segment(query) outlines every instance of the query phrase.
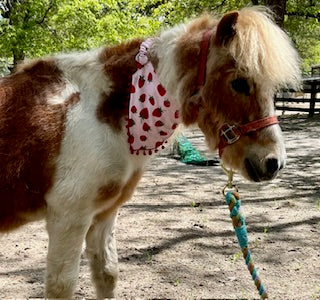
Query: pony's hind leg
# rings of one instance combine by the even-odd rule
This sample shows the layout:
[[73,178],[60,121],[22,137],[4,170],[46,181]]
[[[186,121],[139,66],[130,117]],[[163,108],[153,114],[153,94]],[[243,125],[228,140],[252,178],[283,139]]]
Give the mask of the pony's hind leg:
[[115,292],[118,276],[118,260],[115,236],[115,226],[117,214],[117,210],[110,213],[103,213],[95,217],[89,230],[86,237],[86,252],[88,259],[89,259],[93,282],[96,288],[97,295],[97,299],[110,298],[115,298]]
[[47,229],[49,237],[49,243],[47,261],[46,290],[46,298],[72,298],[77,282],[79,270],[80,258],[84,239],[90,225],[92,217],[87,216],[65,215],[54,213],[52,210],[48,209],[47,224]]

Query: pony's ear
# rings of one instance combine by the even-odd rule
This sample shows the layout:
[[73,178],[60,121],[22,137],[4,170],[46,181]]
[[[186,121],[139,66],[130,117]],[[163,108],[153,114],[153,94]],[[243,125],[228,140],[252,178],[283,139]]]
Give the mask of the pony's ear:
[[181,109],[182,115],[182,119],[184,124],[186,125],[190,125],[196,123],[198,118],[200,105],[201,103],[201,96],[197,94],[184,101],[184,102]]
[[234,26],[236,24],[239,13],[235,11],[236,12],[231,12],[223,16],[218,25],[217,28],[216,34],[214,40],[215,45],[220,46],[226,45],[233,37],[236,33]]

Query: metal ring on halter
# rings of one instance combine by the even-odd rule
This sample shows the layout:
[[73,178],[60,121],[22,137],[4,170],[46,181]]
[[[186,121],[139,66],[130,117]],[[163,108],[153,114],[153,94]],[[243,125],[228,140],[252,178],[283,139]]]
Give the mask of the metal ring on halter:
[[233,184],[231,186],[228,184],[226,184],[223,189],[222,192],[223,195],[225,196],[228,192],[233,191],[239,192],[238,191],[238,189],[237,185]]
[[228,177],[228,181],[226,185],[224,187],[222,191],[222,192],[225,197],[226,193],[226,189],[228,189],[228,193],[230,191],[234,191],[238,192],[238,188],[237,186],[233,184],[233,176],[234,172],[230,169],[227,169],[221,162],[221,167]]

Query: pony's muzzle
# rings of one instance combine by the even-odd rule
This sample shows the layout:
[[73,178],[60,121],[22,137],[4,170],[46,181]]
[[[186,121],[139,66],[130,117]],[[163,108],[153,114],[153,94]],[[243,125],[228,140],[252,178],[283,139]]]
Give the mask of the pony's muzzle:
[[274,179],[278,173],[284,166],[284,161],[281,161],[276,158],[272,157],[266,159],[262,162],[255,158],[245,158],[244,164],[248,175],[250,179],[256,182],[257,182]]

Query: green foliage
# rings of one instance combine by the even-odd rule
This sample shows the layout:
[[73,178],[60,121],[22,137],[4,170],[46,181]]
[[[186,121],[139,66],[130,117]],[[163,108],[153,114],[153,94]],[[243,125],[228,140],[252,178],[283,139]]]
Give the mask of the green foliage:
[[[220,14],[230,10],[253,4],[263,4],[267,1],[232,0],[228,1],[206,0],[170,0],[124,0],[120,1],[110,0],[0,0],[0,51],[1,69],[5,60],[15,63],[25,57],[32,58],[50,54],[55,52],[87,49],[106,44],[113,44],[133,37],[154,35],[163,27],[172,26],[200,14],[205,11]],[[292,38],[302,57],[302,66],[305,73],[310,72],[310,65],[320,62],[320,2],[309,0],[287,0],[287,12],[285,20],[285,29]]]
[[287,16],[285,20],[285,28],[289,33],[296,46],[299,51],[302,61],[302,68],[304,75],[310,75],[311,65],[320,63],[320,1],[300,0],[288,1],[287,6]]
[[222,13],[249,5],[251,1],[240,0],[238,1],[233,0],[227,1],[217,1],[199,0],[201,1],[193,0],[187,0],[183,1],[177,0],[171,1],[161,1],[161,4],[155,8],[153,13],[157,17],[162,19],[164,23],[170,25],[174,25],[183,21],[190,18],[195,17],[199,15],[204,12],[208,12],[218,14]]
[[141,13],[149,2],[141,3],[137,1],[87,0],[5,0],[0,3],[0,57],[7,59],[13,58],[14,64],[26,57],[32,58],[41,56],[56,52],[87,49],[99,46],[103,44],[112,44],[136,36],[145,36],[153,34],[160,30],[160,22],[145,14]]

